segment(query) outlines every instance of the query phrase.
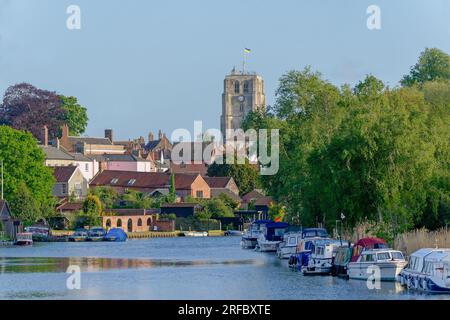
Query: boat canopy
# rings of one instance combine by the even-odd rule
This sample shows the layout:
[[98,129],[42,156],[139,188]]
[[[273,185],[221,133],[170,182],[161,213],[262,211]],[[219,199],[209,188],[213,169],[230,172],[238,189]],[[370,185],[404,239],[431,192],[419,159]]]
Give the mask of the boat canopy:
[[114,238],[114,240],[118,242],[125,241],[126,241],[127,237],[127,235],[122,229],[118,228],[114,228],[110,230],[109,230],[108,234],[107,232],[106,238]]
[[268,224],[273,223],[273,220],[257,220],[252,223],[253,224]]
[[280,229],[285,229],[289,227],[289,223],[278,222],[276,223],[271,223],[266,225],[266,233],[265,235],[267,240],[272,241],[281,241],[283,237],[284,232],[279,232],[282,230]]
[[385,240],[380,238],[365,238],[358,240],[355,244],[355,246],[360,246],[365,248],[382,249],[387,248],[387,244]]

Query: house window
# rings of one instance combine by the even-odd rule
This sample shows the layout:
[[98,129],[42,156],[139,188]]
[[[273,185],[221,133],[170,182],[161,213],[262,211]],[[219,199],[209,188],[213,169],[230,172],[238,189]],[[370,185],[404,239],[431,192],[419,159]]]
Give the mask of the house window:
[[134,185],[136,181],[136,179],[131,179],[130,181],[129,179],[128,185]]
[[116,178],[114,178],[111,180],[111,184],[117,184],[118,183],[118,179]]
[[240,83],[237,81],[235,81],[234,88],[235,86],[234,90],[236,94],[239,94],[240,92]]
[[85,172],[89,172],[89,165],[87,162],[85,165]]
[[67,194],[67,184],[63,183],[62,186],[62,194]]
[[198,190],[197,192],[196,190],[196,198],[203,198],[203,191],[202,190]]

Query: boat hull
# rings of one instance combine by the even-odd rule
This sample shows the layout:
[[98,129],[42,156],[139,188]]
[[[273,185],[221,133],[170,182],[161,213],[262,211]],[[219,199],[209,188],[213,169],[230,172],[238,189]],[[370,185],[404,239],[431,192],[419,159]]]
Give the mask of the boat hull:
[[252,238],[244,237],[241,240],[241,247],[245,249],[254,249],[258,243],[256,238]]
[[277,250],[277,254],[278,258],[283,259],[289,259],[291,256],[296,254],[297,246],[285,246],[280,248],[280,246]]
[[262,241],[258,240],[258,247],[260,252],[275,252],[277,251],[277,247],[280,242],[281,241]]
[[420,291],[430,293],[450,293],[450,278],[445,279],[440,277],[430,276],[422,273],[412,272],[404,270],[398,275],[398,280],[400,284],[410,290]]
[[398,262],[382,262],[370,263],[352,262],[348,264],[347,271],[348,277],[351,279],[367,280],[371,276],[373,275],[371,267],[378,267],[380,271],[380,281],[396,281],[397,277],[406,265],[408,263],[404,261],[400,261]]

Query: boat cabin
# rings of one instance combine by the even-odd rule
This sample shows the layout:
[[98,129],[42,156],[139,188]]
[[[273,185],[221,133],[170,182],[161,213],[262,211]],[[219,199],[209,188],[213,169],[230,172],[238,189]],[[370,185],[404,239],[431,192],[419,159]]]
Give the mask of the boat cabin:
[[262,232],[264,232],[265,239],[269,241],[282,241],[285,233],[289,225],[288,223],[278,222],[273,222],[275,223],[270,223],[262,226]]
[[362,252],[357,262],[375,262],[398,261],[404,261],[405,259],[402,253],[402,252],[394,250],[374,249],[370,249],[363,252]]
[[302,237],[305,238],[329,238],[329,236],[326,230],[327,229],[319,228],[307,228],[302,230]]
[[353,247],[352,256],[351,262],[356,262],[363,251],[373,249],[387,249],[388,247],[387,243],[383,239],[379,238],[364,238],[359,240],[358,240]]

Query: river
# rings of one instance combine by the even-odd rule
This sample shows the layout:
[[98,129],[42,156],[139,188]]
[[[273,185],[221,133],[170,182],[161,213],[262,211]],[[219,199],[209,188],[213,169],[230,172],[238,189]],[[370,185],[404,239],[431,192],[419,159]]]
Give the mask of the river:
[[[324,276],[306,277],[289,269],[286,260],[281,261],[272,254],[240,249],[240,237],[221,237],[199,238],[179,237],[181,238],[160,238],[141,240],[132,240],[122,243],[36,243],[31,247],[0,248],[0,299],[110,299],[114,300],[135,299],[184,299],[188,300],[217,299],[265,299],[269,300],[304,299],[450,299],[450,295],[437,295],[409,292],[396,283],[382,282],[381,289],[369,290],[365,281],[343,279]],[[80,282],[81,290],[68,290],[66,283],[69,276],[66,271],[70,265],[80,266],[81,270]]]

